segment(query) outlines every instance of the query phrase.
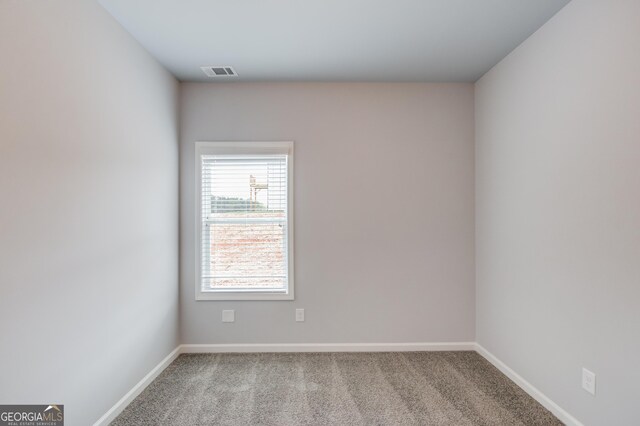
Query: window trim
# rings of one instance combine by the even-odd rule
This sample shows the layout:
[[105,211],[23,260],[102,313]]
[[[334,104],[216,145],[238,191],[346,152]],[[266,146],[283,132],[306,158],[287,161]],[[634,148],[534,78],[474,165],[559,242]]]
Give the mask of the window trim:
[[[195,146],[195,178],[196,182],[195,203],[196,208],[195,215],[196,220],[195,229],[196,236],[195,241],[196,256],[195,275],[195,301],[214,300],[294,300],[294,208],[293,197],[294,141],[257,141],[245,142],[223,141],[196,141]],[[201,287],[202,279],[202,258],[203,254],[201,250],[202,232],[201,202],[202,198],[202,178],[201,155],[224,155],[240,154],[261,155],[280,154],[287,154],[287,261],[288,267],[287,288],[286,292],[269,290],[255,290],[203,291]]]

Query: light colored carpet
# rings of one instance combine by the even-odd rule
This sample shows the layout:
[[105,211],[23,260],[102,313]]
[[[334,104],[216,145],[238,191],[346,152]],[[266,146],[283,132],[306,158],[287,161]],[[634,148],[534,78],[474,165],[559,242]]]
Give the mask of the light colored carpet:
[[111,425],[393,425],[562,425],[557,419],[495,368],[475,352],[405,352],[401,353],[311,353],[259,354],[183,354],[175,361],[127,407]]

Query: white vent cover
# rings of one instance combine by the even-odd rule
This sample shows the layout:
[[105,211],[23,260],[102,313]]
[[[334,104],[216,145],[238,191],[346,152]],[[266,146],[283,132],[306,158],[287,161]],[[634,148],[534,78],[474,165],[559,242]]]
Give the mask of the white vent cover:
[[213,78],[236,77],[238,76],[233,67],[229,66],[204,66],[200,69],[209,77]]

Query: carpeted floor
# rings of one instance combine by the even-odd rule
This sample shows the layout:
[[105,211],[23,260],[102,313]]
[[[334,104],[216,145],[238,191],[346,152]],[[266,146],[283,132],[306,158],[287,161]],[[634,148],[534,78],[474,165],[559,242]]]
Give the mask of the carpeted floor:
[[557,419],[478,354],[474,352],[405,352],[401,353],[318,353],[254,354],[183,354],[174,362],[125,409],[111,425],[405,425],[562,425]]

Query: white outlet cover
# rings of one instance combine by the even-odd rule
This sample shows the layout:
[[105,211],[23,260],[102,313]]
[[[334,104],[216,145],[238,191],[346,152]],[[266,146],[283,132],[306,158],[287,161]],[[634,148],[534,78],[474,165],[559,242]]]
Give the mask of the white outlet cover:
[[235,320],[235,311],[233,310],[223,310],[222,313],[222,322],[234,322]]
[[295,316],[296,314],[296,322],[304,322],[305,318],[305,316],[304,309],[296,309]]
[[596,386],[596,374],[590,371],[583,367],[582,372],[582,388],[589,393],[595,396]]

